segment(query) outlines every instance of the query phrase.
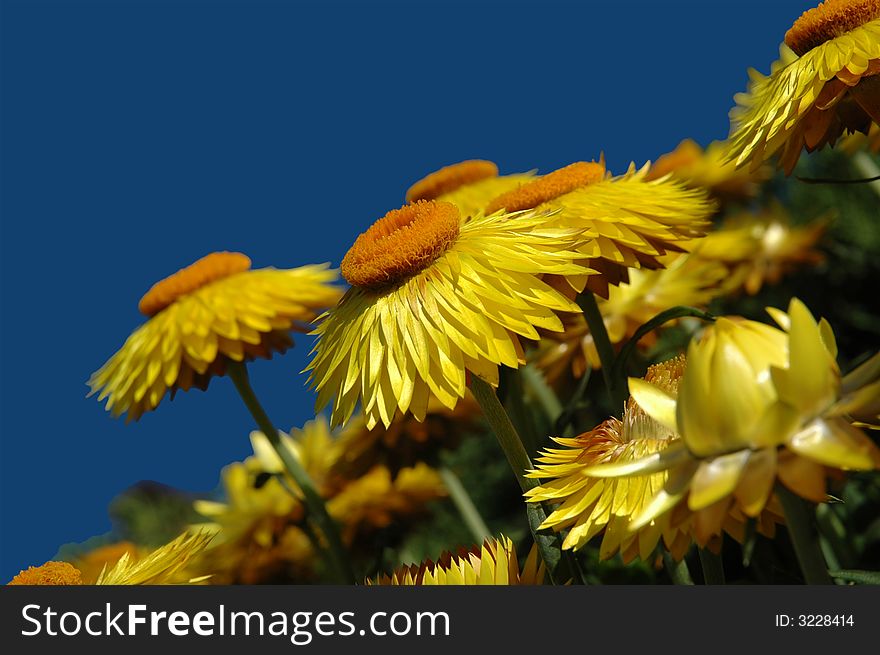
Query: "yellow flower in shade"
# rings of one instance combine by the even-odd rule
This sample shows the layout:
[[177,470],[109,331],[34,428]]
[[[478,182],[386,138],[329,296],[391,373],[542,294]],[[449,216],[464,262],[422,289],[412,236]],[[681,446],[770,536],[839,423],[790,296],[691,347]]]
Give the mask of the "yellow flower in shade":
[[826,479],[833,471],[870,470],[880,467],[880,449],[851,421],[878,422],[876,414],[880,407],[880,353],[843,379],[836,364],[836,347],[831,327],[823,320],[817,323],[803,303],[793,298],[787,313],[768,309],[782,329],[748,320],[721,318],[688,348],[688,363],[676,398],[652,383],[630,378],[630,391],[647,415],[681,436],[662,451],[635,461],[600,465],[588,469],[585,474],[595,477],[642,475],[668,471],[668,481],[630,525],[636,531],[670,511],[690,512],[696,541],[703,544],[719,533],[731,507],[749,518],[758,516],[767,506],[777,480],[798,495],[815,502],[826,501]]
[[227,360],[241,362],[259,357],[270,358],[273,352],[284,352],[292,343],[289,331],[304,330],[304,324],[314,319],[318,311],[335,303],[341,295],[341,290],[327,284],[336,279],[336,273],[323,266],[307,266],[287,270],[267,269],[250,270],[250,259],[241,253],[218,252],[209,255],[156,284],[141,299],[139,309],[150,319],[132,333],[121,348],[90,379],[91,394],[99,393],[98,400],[107,399],[106,408],[116,416],[127,413],[127,420],[137,420],[144,412],[155,409],[167,391],[187,390],[193,386],[205,390],[212,376],[224,374]]
[[[198,569],[213,572],[212,581],[220,584],[301,581],[315,578],[316,553],[303,527],[306,514],[296,483],[285,474],[279,457],[261,432],[253,432],[250,437],[255,454],[243,462],[230,464],[223,471],[224,502],[197,500],[194,508],[211,522],[200,526],[216,534],[215,541],[200,560]],[[302,430],[292,430],[290,435],[281,435],[282,444],[298,459],[315,484],[317,491],[325,498],[329,515],[339,523],[344,541],[351,550],[373,532],[394,523],[403,523],[426,514],[426,503],[446,496],[438,473],[423,464],[400,470],[394,478],[386,467],[376,466],[354,480],[347,480],[333,471],[341,451],[325,419],[320,417],[306,423]]]
[[[214,541],[199,561],[199,569],[214,572],[213,582],[220,584],[255,584],[269,580],[292,581],[313,578],[316,555],[307,535],[302,528],[306,512],[296,484],[286,476],[279,457],[263,434],[255,431],[249,435],[255,455],[226,466],[221,474],[224,501],[196,500],[195,510],[210,522],[198,526],[216,534]],[[313,481],[318,492],[325,497],[334,492],[334,486],[327,476],[337,452],[327,423],[320,418],[306,423],[301,430],[292,430],[290,435],[280,434],[284,446],[295,455]]]
[[351,420],[339,434],[336,442],[340,455],[333,466],[333,472],[346,479],[354,479],[378,464],[386,466],[393,474],[420,461],[433,462],[441,450],[455,448],[466,434],[477,431],[481,413],[475,400],[468,392],[454,409],[449,409],[433,398],[429,402],[427,413],[422,423],[409,414],[398,418],[387,428],[380,424],[369,430],[362,416],[358,415]]
[[845,130],[867,133],[871,124],[880,122],[880,16],[880,2],[876,0],[827,0],[803,14],[786,34],[780,60],[774,63],[768,78],[752,70],[748,92],[736,95],[737,106],[731,112],[731,135],[729,141],[729,156],[739,166],[748,163],[754,170],[777,152],[781,152],[780,163],[788,174],[792,171],[803,148],[812,151],[837,140]]
[[387,428],[398,411],[424,421],[432,397],[451,410],[465,394],[467,371],[497,387],[499,364],[515,368],[525,362],[519,338],[539,339],[537,329],[563,330],[557,312],[578,312],[578,306],[540,279],[540,274],[578,275],[589,271],[572,261],[578,257],[573,231],[546,227],[547,215],[536,212],[479,214],[464,222],[456,206],[444,201],[420,201],[388,213],[358,238],[341,263],[342,275],[353,285],[337,306],[328,312],[315,330],[314,358],[308,366],[311,384],[318,391],[317,408],[321,409],[333,399],[331,423],[335,425],[348,421],[360,400],[367,428],[373,428],[380,420]]
[[630,268],[662,268],[660,257],[669,251],[681,252],[692,239],[702,236],[715,207],[704,191],[686,188],[680,183],[669,178],[647,181],[648,165],[637,171],[632,165],[626,174],[613,178],[608,176],[603,161],[597,162],[576,162],[520,186],[491,200],[486,208],[486,213],[499,210],[514,211],[530,209],[555,212],[548,218],[551,226],[577,229],[582,240],[578,250],[589,266],[600,274],[581,278],[568,277],[576,291],[584,286],[603,297],[608,297],[608,285],[627,281]]
[[728,292],[741,287],[750,295],[757,294],[765,283],[776,284],[789,272],[800,266],[815,266],[824,261],[824,255],[815,247],[824,234],[828,224],[825,219],[816,220],[806,226],[793,226],[786,211],[781,205],[775,203],[756,214],[746,212],[734,215],[724,221],[721,228],[708,234],[694,249],[694,255],[698,258],[723,264],[730,272],[725,288]]
[[751,171],[736,167],[726,156],[727,145],[723,142],[713,141],[704,149],[692,139],[683,139],[673,151],[659,157],[651,166],[645,178],[648,182],[669,175],[685,184],[688,188],[704,188],[714,197],[723,200],[744,200],[755,196],[758,190],[759,184],[770,177],[770,172],[767,166]]
[[401,524],[426,515],[428,502],[439,500],[446,496],[446,490],[438,471],[420,462],[411,467],[401,469],[394,478],[386,466],[377,465],[360,477],[352,481],[326,502],[328,513],[340,524],[343,541],[352,546],[357,546],[359,541],[379,530],[394,524]]
[[209,576],[192,577],[188,572],[194,558],[205,549],[212,537],[207,532],[187,532],[167,544],[151,552],[146,552],[139,556],[132,555],[129,551],[124,552],[113,564],[106,564],[94,581],[84,580],[82,572],[68,562],[50,562],[38,567],[32,567],[13,578],[9,585],[149,585],[194,584],[205,581]]
[[488,202],[500,194],[512,190],[533,179],[534,173],[518,174],[499,176],[497,164],[484,160],[469,160],[444,167],[430,174],[410,187],[406,194],[406,202],[416,202],[420,200],[437,200],[449,202],[457,206],[462,216],[466,219],[483,211]]
[[[597,300],[611,344],[618,345],[631,338],[640,326],[661,312],[679,305],[705,307],[712,299],[727,292],[727,269],[719,263],[687,254],[671,253],[657,259],[667,268],[656,270],[634,270],[629,272],[629,282],[609,289],[608,298]],[[563,379],[569,371],[576,380],[584,375],[588,366],[592,369],[601,368],[601,362],[590,331],[582,314],[564,318],[565,331],[559,334],[547,333],[535,354],[536,365],[542,369],[550,383]],[[656,343],[657,336],[654,330],[639,341],[641,347],[648,348]]]
[[538,585],[543,584],[546,569],[538,556],[537,548],[533,546],[521,571],[513,544],[509,538],[502,536],[497,539],[487,540],[482,546],[460,551],[456,554],[444,552],[436,562],[429,560],[421,564],[401,567],[392,573],[379,576],[376,580],[367,580],[367,584],[402,586],[471,585]]
[[[661,471],[641,476],[602,479],[583,475],[586,468],[607,463],[626,464],[663,451],[680,435],[651,418],[631,396],[627,401],[622,419],[610,418],[591,431],[573,438],[553,438],[562,448],[547,449],[538,458],[538,465],[528,476],[544,481],[537,487],[525,494],[529,502],[547,502],[559,504],[540,527],[557,531],[568,530],[562,548],[578,550],[594,537],[604,531],[599,553],[600,558],[607,559],[618,553],[626,563],[637,557],[647,561],[661,539],[669,552],[677,561],[684,557],[692,541],[690,517],[686,512],[668,513],[635,530],[630,530],[631,521],[643,512],[668,481],[667,471]],[[686,365],[685,357],[679,357],[650,367],[643,381],[675,398]],[[744,540],[746,517],[735,508],[723,520],[722,528],[738,541]],[[778,507],[774,503],[772,511],[764,511],[757,519],[756,530],[771,537],[780,518]],[[707,543],[713,547],[720,547],[720,541]]]

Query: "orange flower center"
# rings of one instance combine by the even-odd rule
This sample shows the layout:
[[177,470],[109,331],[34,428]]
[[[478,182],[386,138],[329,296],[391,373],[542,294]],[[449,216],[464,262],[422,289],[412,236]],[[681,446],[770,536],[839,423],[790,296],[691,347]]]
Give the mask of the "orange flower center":
[[456,206],[451,203],[442,201],[419,201],[389,212],[358,237],[343,259],[341,266],[341,274],[351,285],[376,290],[395,284],[425,269],[447,250],[459,234],[460,215]]
[[805,12],[799,17],[785,35],[785,43],[800,56],[827,41],[840,36],[880,17],[880,0],[826,0],[816,7]]
[[249,269],[252,261],[244,254],[233,252],[214,252],[155,284],[151,288],[139,301],[139,309],[145,316],[153,316],[179,298],[212,282]]
[[78,569],[66,562],[51,561],[37,567],[31,567],[15,576],[8,584],[13,585],[83,585],[81,573]]
[[464,186],[481,180],[498,176],[498,167],[492,162],[484,160],[468,160],[442,168],[434,172],[412,185],[406,193],[406,201],[411,202],[418,200],[431,200]]
[[502,209],[511,212],[535,208],[544,203],[552,200],[581,187],[600,181],[604,178],[605,168],[603,163],[576,162],[552,172],[496,197],[487,205],[485,213],[490,214]]

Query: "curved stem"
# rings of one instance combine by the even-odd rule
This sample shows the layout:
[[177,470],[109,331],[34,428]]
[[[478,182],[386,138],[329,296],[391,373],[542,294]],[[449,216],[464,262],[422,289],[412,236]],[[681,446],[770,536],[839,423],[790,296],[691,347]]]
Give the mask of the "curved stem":
[[449,468],[445,466],[439,469],[440,475],[449,494],[463,521],[478,544],[482,544],[485,540],[491,538],[491,534],[469,494],[456,474]]
[[672,581],[676,585],[692,585],[694,584],[687,565],[684,559],[677,563],[668,552],[664,551],[663,556],[664,565]]
[[601,370],[606,388],[612,407],[612,412],[621,411],[626,399],[622,397],[613,376],[613,369],[615,358],[614,350],[609,338],[608,333],[594,294],[586,291],[578,295],[577,301],[582,311],[593,339],[601,364]]
[[355,585],[356,579],[337,527],[334,521],[328,514],[323,500],[316,490],[308,474],[299,462],[282,443],[278,431],[274,426],[258,400],[250,384],[245,363],[229,362],[227,371],[238,392],[259,428],[267,438],[284,465],[285,469],[300,489],[310,517],[318,527],[327,543],[327,548],[323,553],[342,581]]
[[[470,388],[473,395],[481,407],[485,417],[503,450],[523,492],[540,486],[535,479],[526,477],[525,472],[532,469],[532,464],[519,436],[491,386],[475,375],[471,375]],[[564,582],[579,573],[577,567],[572,565],[570,553],[562,551],[560,534],[543,534],[538,531],[548,516],[540,503],[526,503],[526,512],[530,529],[547,569],[548,575],[553,583]],[[579,576],[579,581],[583,583],[583,578]]]
[[813,517],[803,500],[781,484],[776,484],[776,493],[782,505],[788,529],[799,564],[807,584],[833,584],[813,528]]
[[523,492],[538,486],[536,480],[526,477],[525,472],[532,469],[532,463],[517,432],[491,386],[475,375],[471,375],[470,388],[482,411],[503,450]]

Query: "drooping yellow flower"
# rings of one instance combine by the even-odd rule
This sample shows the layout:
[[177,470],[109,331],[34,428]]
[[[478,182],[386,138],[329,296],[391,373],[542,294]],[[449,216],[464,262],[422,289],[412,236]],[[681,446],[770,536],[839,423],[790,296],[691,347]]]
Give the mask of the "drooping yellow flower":
[[827,0],[803,14],[786,34],[780,60],[774,63],[768,78],[751,69],[748,92],[736,95],[737,106],[731,112],[731,136],[729,140],[729,156],[738,166],[748,164],[754,170],[777,152],[781,152],[780,165],[790,174],[804,147],[810,152],[827,144],[833,144],[845,130],[867,133],[871,124],[880,122],[880,13],[879,0]]
[[[611,344],[618,345],[631,338],[640,326],[661,312],[680,305],[703,308],[714,298],[728,291],[727,270],[721,263],[687,254],[671,253],[657,259],[666,267],[658,270],[634,270],[629,272],[629,282],[610,288],[607,299],[598,298],[598,304]],[[585,375],[588,364],[592,370],[602,366],[590,331],[582,314],[564,318],[565,331],[558,334],[548,333],[542,341],[536,353],[536,362],[551,383],[565,377],[569,371],[575,380]],[[641,339],[639,345],[648,349],[657,341],[655,330]]]
[[826,321],[817,322],[802,303],[794,298],[787,313],[769,310],[782,329],[747,320],[721,318],[689,347],[687,367],[676,398],[655,385],[636,379],[630,379],[631,394],[650,417],[681,436],[662,451],[633,462],[599,465],[586,470],[587,475],[601,477],[640,475],[669,471],[665,486],[631,524],[635,531],[671,510],[691,512],[695,539],[702,544],[719,533],[731,507],[748,517],[756,517],[766,508],[777,480],[794,492],[814,502],[826,501],[826,478],[830,471],[868,470],[880,468],[880,450],[853,422],[877,423],[880,406],[880,353],[842,379],[836,363],[836,347],[832,330]]
[[417,565],[403,566],[392,573],[379,576],[376,580],[367,579],[367,584],[402,586],[475,585],[539,585],[544,583],[545,566],[538,556],[537,548],[533,546],[521,571],[512,541],[502,535],[499,539],[487,540],[482,546],[460,551],[456,555],[445,551],[436,563],[430,560]]
[[725,288],[728,292],[741,287],[750,295],[757,294],[765,283],[774,284],[779,282],[783,276],[799,266],[814,266],[824,261],[824,255],[815,247],[824,234],[828,223],[822,218],[804,226],[793,226],[785,209],[777,202],[756,213],[744,212],[728,217],[719,229],[708,234],[694,249],[694,257],[723,264],[730,272]]
[[267,269],[250,270],[250,259],[239,253],[220,252],[211,254],[156,284],[141,299],[139,308],[149,319],[129,336],[124,345],[90,379],[91,394],[99,393],[98,400],[107,399],[106,407],[115,417],[127,412],[127,420],[137,420],[144,412],[154,410],[168,391],[187,390],[193,387],[205,389],[213,376],[223,374],[228,360],[240,362],[260,357],[269,358],[273,352],[284,352],[292,343],[289,332],[293,330],[305,331],[304,324],[314,319],[318,311],[335,303],[342,292],[329,284],[336,279],[336,273],[325,266],[307,266],[287,270]]
[[82,573],[78,568],[67,562],[50,562],[38,567],[32,567],[20,573],[8,585],[148,585],[195,584],[204,581],[208,576],[195,577],[189,574],[188,568],[192,562],[206,547],[212,538],[210,533],[200,532],[185,532],[164,546],[138,556],[126,551],[111,565],[106,565],[94,581],[84,580]]
[[333,397],[331,424],[346,423],[360,400],[368,429],[380,422],[388,427],[398,411],[424,421],[431,396],[450,409],[465,395],[467,371],[497,386],[499,364],[515,368],[525,362],[519,338],[538,339],[537,328],[559,331],[563,328],[556,312],[578,312],[576,305],[540,279],[540,274],[579,275],[589,271],[572,260],[578,257],[573,231],[546,227],[547,216],[538,212],[479,214],[464,222],[456,206],[445,201],[420,201],[389,213],[359,237],[342,261],[342,275],[353,285],[337,306],[327,313],[316,329],[315,355],[308,367],[311,384],[318,391],[317,408],[322,409]]
[[489,201],[501,194],[516,188],[533,179],[534,173],[516,174],[499,176],[497,164],[484,160],[469,160],[444,167],[430,174],[410,187],[406,194],[406,202],[416,202],[420,200],[437,200],[449,202],[457,206],[462,217],[466,219],[483,211]]
[[469,393],[451,410],[434,398],[430,399],[425,419],[422,423],[409,414],[398,418],[387,428],[380,424],[369,430],[362,416],[357,415],[340,431],[336,443],[340,454],[333,467],[333,472],[347,479],[354,479],[378,464],[384,465],[395,475],[400,469],[411,466],[420,461],[433,462],[441,450],[456,448],[465,434],[476,431],[480,413],[479,406]]
[[[649,416],[631,396],[627,401],[622,419],[610,418],[591,431],[573,438],[553,438],[562,448],[546,449],[538,459],[539,464],[528,476],[543,480],[540,486],[526,493],[529,502],[561,503],[547,518],[542,527],[568,531],[562,548],[578,550],[594,537],[604,531],[599,557],[606,560],[619,552],[625,563],[637,557],[647,561],[661,539],[672,557],[679,561],[685,555],[692,541],[690,517],[687,512],[666,513],[637,529],[629,529],[633,519],[641,515],[668,481],[667,471],[661,471],[640,476],[602,479],[583,475],[587,468],[603,464],[617,463],[621,465],[663,452],[679,435]],[[650,367],[643,380],[672,397],[676,396],[686,365],[685,357],[681,356]],[[733,507],[721,524],[724,531],[740,542],[745,538],[746,516]],[[757,531],[771,537],[775,532],[775,524],[781,520],[781,509],[775,503],[759,515],[756,524]],[[706,541],[702,544],[715,548],[720,546],[720,541]]]
[[[674,524],[668,515],[636,532],[629,532],[628,524],[662,488],[667,478],[666,472],[632,478],[606,479],[585,477],[583,473],[584,468],[601,463],[634,461],[663,450],[676,435],[646,415],[631,396],[627,402],[622,421],[612,417],[590,431],[573,438],[553,438],[562,448],[545,449],[537,459],[538,464],[527,476],[541,480],[541,485],[525,493],[529,502],[559,503],[540,527],[557,531],[570,529],[563,543],[563,549],[578,550],[604,529],[604,535],[600,549],[600,558],[606,559],[619,552],[626,563],[638,556],[647,561],[662,536],[666,547],[676,559],[682,559],[691,542],[688,523]],[[649,368],[645,380],[670,394],[675,395],[685,365],[684,358],[680,357]]]
[[704,188],[714,197],[723,200],[744,200],[752,197],[757,193],[759,184],[771,176],[767,166],[750,171],[738,167],[726,157],[727,146],[725,142],[713,141],[704,149],[692,139],[683,139],[674,150],[659,157],[651,166],[645,178],[647,182],[670,175],[690,188]]
[[715,207],[703,190],[685,188],[681,183],[670,178],[647,181],[648,165],[637,171],[633,164],[625,175],[614,177],[608,176],[604,162],[575,162],[491,199],[486,208],[486,213],[499,210],[516,211],[531,209],[554,212],[549,218],[549,224],[561,228],[575,228],[582,240],[578,250],[591,268],[600,273],[580,279],[569,277],[577,290],[584,286],[603,297],[608,297],[608,286],[628,281],[629,268],[662,268],[660,258],[669,251],[681,252],[692,239],[702,236]]

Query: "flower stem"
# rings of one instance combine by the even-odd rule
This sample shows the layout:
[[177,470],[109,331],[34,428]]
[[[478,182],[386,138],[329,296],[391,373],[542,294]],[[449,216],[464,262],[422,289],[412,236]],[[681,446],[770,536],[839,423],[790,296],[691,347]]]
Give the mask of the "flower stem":
[[603,378],[612,407],[612,413],[621,410],[625,402],[621,395],[613,375],[615,356],[614,350],[609,338],[608,333],[594,294],[586,291],[578,295],[577,301],[582,311],[586,321],[600,360]]
[[[471,375],[470,388],[473,395],[481,407],[484,415],[503,450],[523,492],[537,487],[538,483],[535,479],[526,477],[525,472],[532,469],[532,464],[520,438],[492,387],[476,375]],[[546,513],[540,503],[526,503],[526,512],[531,533],[547,568],[548,575],[553,582],[564,582],[576,575],[583,581],[578,569],[572,562],[571,554],[561,549],[561,540],[558,534],[549,535],[539,533],[539,529],[547,517]]]
[[448,466],[439,468],[440,475],[448,492],[464,523],[471,533],[477,544],[482,544],[485,540],[490,538],[491,534],[469,494],[456,474]]
[[782,505],[790,537],[792,541],[798,561],[807,584],[833,584],[813,529],[813,517],[807,506],[803,500],[781,484],[776,484],[776,493]]
[[852,156],[852,164],[856,170],[867,178],[874,178],[866,184],[880,197],[880,182],[877,178],[880,174],[880,168],[872,157],[862,150]]
[[523,492],[530,490],[539,485],[534,479],[526,477],[525,472],[532,468],[532,463],[515,428],[500,402],[491,386],[476,375],[471,375],[470,387],[473,395],[479,404],[485,417],[503,450]]
[[663,556],[664,565],[668,574],[675,585],[692,585],[694,584],[687,565],[684,559],[677,563],[668,552],[664,551]]
[[725,584],[725,576],[721,556],[714,553],[704,548],[699,548],[699,556],[704,578],[704,584],[709,585],[721,585]]
[[278,431],[274,426],[258,400],[251,386],[245,364],[238,362],[229,362],[227,371],[244,403],[260,429],[267,438],[281,460],[286,470],[301,491],[310,516],[322,533],[328,547],[323,553],[341,580],[350,584],[355,584],[356,578],[335,523],[328,513],[323,500],[316,490],[308,474],[299,462],[281,442]]

